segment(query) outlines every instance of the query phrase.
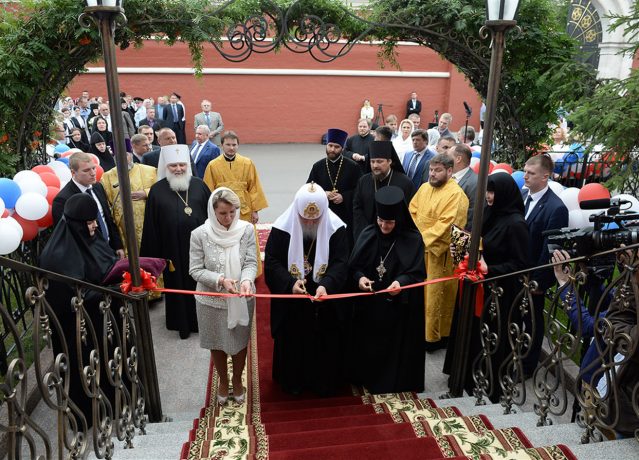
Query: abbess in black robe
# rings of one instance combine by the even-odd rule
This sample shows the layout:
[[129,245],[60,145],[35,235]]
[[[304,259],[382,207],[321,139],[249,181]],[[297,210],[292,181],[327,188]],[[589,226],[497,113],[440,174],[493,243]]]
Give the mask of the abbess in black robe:
[[[312,302],[306,299],[271,299],[271,334],[274,340],[273,369],[273,379],[280,384],[285,391],[296,394],[309,389],[321,396],[328,396],[335,393],[339,386],[345,383],[341,372],[344,348],[340,328],[340,304],[335,301]],[[297,279],[288,270],[289,233],[273,227],[266,245],[264,271],[266,283],[272,294],[290,294]],[[346,229],[340,226],[331,236],[329,242],[329,257],[326,271],[318,283],[314,281],[312,270],[306,277],[306,291],[314,295],[318,286],[324,286],[329,295],[341,292],[347,277],[347,269],[348,247]],[[312,267],[315,259],[315,250],[311,249],[308,258]],[[304,253],[308,252],[312,241],[304,241]]]
[[[207,207],[210,191],[201,179],[191,176],[188,192],[177,192],[171,189],[166,178],[160,180],[151,187],[147,198],[140,251],[140,256],[163,258],[171,261],[163,271],[165,288],[188,290],[195,290],[197,284],[189,274],[190,235],[193,230],[203,224],[207,217]],[[190,332],[198,332],[198,328],[194,296],[189,295],[165,293],[166,329],[179,331],[181,338],[187,338]],[[185,213],[185,200],[191,209],[190,216]]]
[[[524,204],[517,184],[508,174],[495,174],[488,177],[487,191],[494,192],[493,205],[485,205],[482,226],[482,245],[483,255],[488,271],[485,277],[496,277],[528,268],[529,231],[524,216]],[[499,341],[494,353],[490,357],[490,365],[492,376],[487,395],[492,402],[497,402],[502,394],[499,378],[500,369],[505,362],[511,360],[510,355],[512,351],[509,341],[508,317],[514,300],[523,287],[517,275],[498,280],[496,285],[504,291],[499,298],[499,323],[491,320],[490,315],[483,315],[491,332],[497,334]],[[475,384],[472,375],[476,359],[482,349],[481,338],[481,322],[479,317],[474,316],[473,320],[470,347],[467,351],[469,366],[466,370],[465,389],[471,394]],[[450,374],[453,366],[453,355],[458,344],[456,340],[459,314],[459,309],[456,309],[444,365],[444,373]],[[490,289],[486,285],[484,289],[485,296],[484,311],[488,308],[490,300]],[[518,315],[518,307],[516,306],[511,319],[522,327],[521,319]]]
[[386,186],[391,185],[401,188],[404,194],[405,200],[407,207],[416,191],[413,182],[404,173],[391,169],[388,175],[380,181],[375,179],[371,172],[362,176],[358,182],[354,195],[353,204],[353,230],[356,241],[360,234],[368,225],[374,224],[376,220],[375,195],[376,191]]
[[329,208],[346,223],[349,246],[349,252],[353,245],[353,199],[355,190],[358,182],[361,176],[361,170],[357,163],[350,159],[340,155],[336,161],[332,161],[327,158],[318,161],[313,165],[308,178],[307,183],[314,182],[318,184],[326,191],[331,191],[335,188],[342,196],[343,200],[341,203],[337,204],[329,200]]
[[[351,338],[349,350],[351,375],[351,382],[365,387],[373,394],[409,391],[421,392],[424,388],[424,365],[423,330],[424,324],[423,287],[401,290],[396,296],[389,293],[355,298]],[[376,197],[390,203],[398,211],[393,215],[381,210],[378,200],[378,213],[382,219],[395,220],[395,228],[386,235],[377,223],[370,225],[364,229],[357,240],[349,262],[350,282],[359,290],[363,290],[359,284],[363,277],[373,282],[371,287],[375,291],[386,289],[396,280],[401,286],[422,282],[426,278],[423,242],[420,234],[413,224],[404,201],[403,193],[398,187],[390,186],[377,191]],[[378,269],[382,260],[384,270],[381,278]]]
[[[68,370],[65,376],[69,382],[69,396],[86,420],[87,428],[93,425],[92,399],[81,384],[84,379],[81,368],[89,365],[91,350],[98,350],[100,354],[100,389],[113,409],[115,390],[106,378],[107,361],[113,357],[113,347],[109,351],[109,356],[105,358],[103,345],[104,325],[103,315],[100,309],[100,302],[106,299],[104,294],[91,290],[85,291],[83,300],[86,328],[86,342],[80,342],[82,348],[78,351],[76,335],[80,333],[76,326],[78,316],[72,304],[72,298],[78,294],[73,286],[51,279],[46,294],[46,299],[55,313],[62,329],[60,332],[51,318],[52,342],[54,357],[65,351],[64,342],[68,353]],[[53,232],[41,254],[39,264],[41,268],[97,285],[101,285],[103,280],[117,260],[115,252],[98,232],[91,236],[86,222],[96,220],[98,213],[98,208],[94,199],[88,194],[79,193],[73,195],[66,200],[62,217],[55,227]],[[111,305],[111,310],[119,324],[120,317],[118,306],[114,300]],[[88,325],[87,316],[95,334],[95,341]],[[84,429],[80,422],[79,430]],[[82,362],[77,358],[80,354]]]

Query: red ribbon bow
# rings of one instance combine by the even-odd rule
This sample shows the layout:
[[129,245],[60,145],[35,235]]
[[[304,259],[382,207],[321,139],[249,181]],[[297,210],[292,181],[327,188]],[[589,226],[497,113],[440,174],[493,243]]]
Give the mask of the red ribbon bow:
[[130,292],[135,292],[152,291],[157,288],[156,281],[156,277],[142,269],[140,269],[141,285],[139,286],[132,286],[131,276],[129,272],[123,272],[123,281],[120,285],[121,291],[126,294]]
[[[464,280],[466,279],[473,282],[479,281],[484,279],[484,276],[487,272],[487,267],[482,261],[478,261],[475,270],[469,270],[468,266],[469,262],[469,255],[467,254],[463,260],[459,264],[453,273],[458,277],[460,285],[459,290],[459,302],[463,297],[463,290]],[[475,305],[475,317],[481,317],[484,303],[484,288],[483,283],[479,283],[476,288]]]

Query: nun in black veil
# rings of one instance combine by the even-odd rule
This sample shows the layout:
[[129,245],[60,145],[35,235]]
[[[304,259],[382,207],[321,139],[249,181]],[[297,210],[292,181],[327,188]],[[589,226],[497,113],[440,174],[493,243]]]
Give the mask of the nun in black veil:
[[[487,268],[487,278],[503,275],[525,269],[528,265],[528,256],[529,234],[524,215],[524,205],[519,188],[513,178],[507,174],[499,173],[489,175],[487,183],[486,200],[483,217],[481,234],[482,240],[482,255]],[[499,369],[503,362],[508,359],[511,352],[508,336],[508,316],[511,306],[522,286],[517,275],[498,280],[497,285],[504,291],[499,300],[500,313],[499,324],[489,323],[491,332],[499,333],[499,342],[495,351],[491,356],[491,369],[492,377],[487,395],[492,402],[498,402],[502,392],[499,382]],[[474,316],[473,321],[468,362],[471,367],[467,369],[465,389],[470,395],[474,386],[472,366],[482,348],[480,333],[480,318]],[[455,346],[456,327],[459,308],[456,311],[443,369],[444,373],[450,374]],[[484,309],[489,305],[489,290],[486,285]],[[513,316],[514,322],[519,319]]]
[[[374,394],[410,391],[419,392],[424,391],[424,365],[423,330],[424,324],[423,291],[422,287],[354,298],[350,354],[351,383],[363,386]],[[349,261],[350,280],[361,291],[376,291],[392,289],[424,281],[426,276],[425,271],[423,240],[408,211],[401,188],[392,185],[381,188],[375,195],[377,214],[377,222],[366,227],[359,235]]]
[[[40,257],[40,268],[85,281],[99,286],[118,259],[113,250],[97,231],[97,222],[98,208],[94,199],[88,194],[75,194],[65,202],[63,218],[57,224]],[[45,296],[60,322],[68,350],[68,376],[70,384],[69,396],[86,418],[88,426],[92,426],[92,401],[83,388],[77,355],[76,338],[76,314],[72,305],[72,299],[77,293],[71,286],[51,279]],[[91,334],[87,332],[87,340],[81,349],[84,367],[89,363],[89,354],[92,349],[98,349],[102,355],[103,318],[99,306],[103,298],[102,294],[90,290],[85,292],[84,301],[84,308],[93,326],[98,342],[94,344]],[[105,372],[104,360],[101,355],[100,371],[100,386],[111,403],[114,399],[114,388],[109,384]],[[52,337],[54,356],[64,351],[56,328],[52,328],[53,333]],[[116,310],[111,304],[112,312]]]

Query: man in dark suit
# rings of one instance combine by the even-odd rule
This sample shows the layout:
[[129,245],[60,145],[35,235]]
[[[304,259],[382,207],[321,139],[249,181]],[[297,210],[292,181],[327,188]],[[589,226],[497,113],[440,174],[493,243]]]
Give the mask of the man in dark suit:
[[172,129],[168,128],[162,128],[157,134],[158,141],[160,149],[153,151],[147,153],[143,156],[142,163],[157,168],[160,154],[161,147],[168,145],[177,144],[176,135]]
[[406,118],[408,118],[410,114],[416,113],[418,116],[421,112],[422,108],[422,103],[417,98],[417,93],[413,91],[411,94],[411,98],[407,101],[406,110]]
[[132,161],[135,163],[143,163],[144,155],[148,154],[151,150],[151,145],[149,141],[147,136],[143,134],[136,134],[131,138],[132,156]]
[[105,192],[101,184],[96,182],[96,166],[89,154],[84,152],[78,152],[73,154],[69,158],[69,165],[72,174],[72,178],[60,191],[55,198],[52,205],[52,212],[54,224],[57,224],[62,217],[65,203],[68,198],[73,195],[79,193],[89,193],[97,203],[99,210],[97,221],[101,237],[105,238],[120,258],[124,258],[124,252],[123,247],[118,230],[112,218]]
[[477,175],[470,167],[470,163],[472,156],[472,152],[469,146],[465,144],[455,144],[448,150],[447,154],[453,161],[453,173],[452,177],[464,191],[469,200],[469,207],[467,217],[466,229],[470,230],[472,226],[473,212],[474,205],[477,186]]
[[[545,231],[568,227],[568,210],[559,197],[548,187],[548,180],[554,168],[552,160],[546,155],[539,155],[530,158],[526,163],[524,169],[524,176],[525,184],[528,189],[523,195],[525,206],[525,214],[530,236],[530,257],[529,261],[531,267],[540,266],[549,263],[550,255],[547,248],[549,238],[541,235]],[[533,313],[535,321],[535,329],[531,349],[528,355],[523,361],[524,375],[531,376],[538,363],[545,330],[543,309],[546,290],[556,282],[551,268],[533,271],[531,279],[537,283],[538,287],[533,293]],[[526,316],[526,326],[530,332],[530,316]]]
[[[147,109],[147,113],[145,118],[140,121],[138,126],[149,126],[156,133],[162,129],[162,128],[167,127],[166,123],[162,120],[156,118],[156,113],[155,109],[151,107]],[[153,143],[157,145],[157,142],[153,142]]]
[[203,179],[206,168],[211,161],[220,155],[220,149],[213,143],[209,139],[210,130],[207,125],[199,125],[196,129],[195,134],[196,140],[191,145],[190,150],[191,160],[195,167],[193,171],[195,176]]
[[428,148],[428,136],[426,130],[416,130],[411,134],[414,150],[405,154],[402,165],[405,173],[412,181],[416,191],[423,183],[428,181],[429,173],[430,160],[437,154]]
[[177,94],[173,92],[169,98],[169,104],[165,106],[164,110],[163,119],[165,122],[167,127],[172,128],[176,135],[178,145],[179,144],[186,144],[185,125],[185,117],[184,108],[180,102]]

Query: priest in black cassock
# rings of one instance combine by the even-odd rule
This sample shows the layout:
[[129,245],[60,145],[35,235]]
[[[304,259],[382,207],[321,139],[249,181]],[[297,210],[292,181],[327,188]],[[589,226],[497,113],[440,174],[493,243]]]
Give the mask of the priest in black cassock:
[[329,208],[346,224],[349,241],[349,251],[353,244],[353,195],[362,171],[357,163],[350,159],[343,156],[343,150],[348,134],[343,130],[331,128],[327,133],[326,158],[318,161],[313,166],[309,175],[307,182],[314,182],[319,185],[325,190],[329,203]]
[[302,186],[297,192],[293,203],[274,223],[265,250],[265,280],[272,294],[311,294],[315,299],[271,299],[271,333],[274,340],[273,365],[273,379],[280,384],[284,391],[296,395],[308,389],[323,397],[334,394],[339,386],[345,383],[341,371],[344,351],[343,332],[340,328],[339,304],[334,301],[322,301],[322,296],[341,292],[347,277],[348,242],[344,222],[330,209],[325,191],[317,184],[310,183]]
[[[207,217],[207,207],[210,191],[201,179],[192,176],[188,145],[168,145],[161,148],[157,174],[157,181],[150,189],[146,205],[140,252],[141,256],[162,258],[171,260],[164,272],[165,287],[173,289],[195,290],[196,284],[189,272],[190,235],[193,230],[203,224]],[[198,328],[194,297],[190,295],[172,294],[165,294],[166,329],[179,331],[180,339],[188,338],[190,332],[198,332]]]
[[414,184],[405,174],[391,141],[374,141],[371,145],[369,150],[371,171],[360,178],[356,187],[353,200],[353,233],[356,240],[365,227],[376,222],[375,193],[382,188],[391,185],[401,188],[404,194],[406,205],[410,202],[415,192]]
[[424,316],[422,287],[398,290],[402,286],[424,281],[426,277],[422,239],[410,216],[402,190],[395,186],[387,186],[375,193],[377,222],[365,228],[357,240],[349,262],[350,282],[361,291],[377,291],[389,289],[394,291],[358,299],[354,305],[350,348],[351,366],[351,383],[364,386],[373,394],[410,391],[421,392],[424,388],[424,365],[423,332]]

